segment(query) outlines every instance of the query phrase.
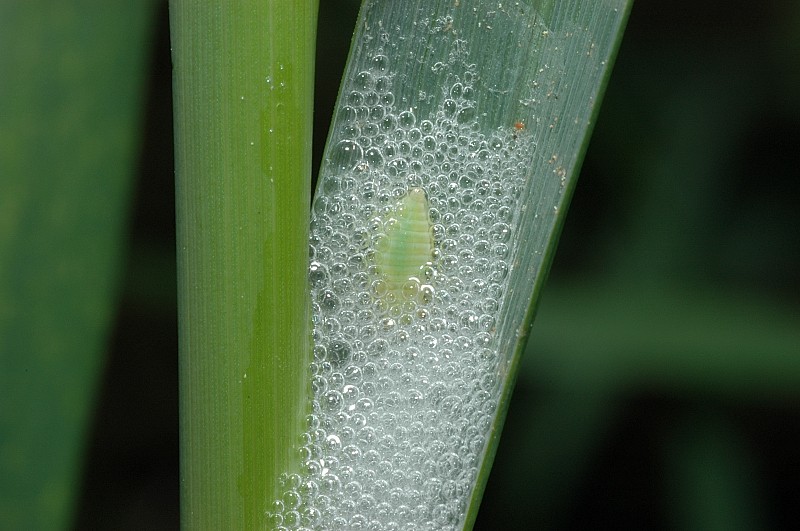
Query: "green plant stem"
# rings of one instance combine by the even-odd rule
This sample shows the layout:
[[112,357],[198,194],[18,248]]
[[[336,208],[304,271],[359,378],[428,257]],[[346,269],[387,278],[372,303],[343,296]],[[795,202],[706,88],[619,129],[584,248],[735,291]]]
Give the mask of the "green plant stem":
[[264,529],[264,513],[275,494],[279,473],[296,470],[292,449],[302,429],[307,397],[306,372],[310,359],[309,312],[307,277],[314,49],[317,2],[274,2],[251,0],[236,3],[173,1],[170,6],[175,98],[181,426],[181,503],[183,526],[188,529]]

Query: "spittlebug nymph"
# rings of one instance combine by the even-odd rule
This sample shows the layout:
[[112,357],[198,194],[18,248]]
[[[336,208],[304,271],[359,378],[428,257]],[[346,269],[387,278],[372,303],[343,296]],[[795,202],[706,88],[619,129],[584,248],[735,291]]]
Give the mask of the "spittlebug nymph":
[[434,241],[427,197],[421,188],[412,188],[401,200],[392,215],[385,224],[385,237],[379,242],[376,257],[376,264],[384,282],[387,296],[391,299],[400,300],[404,293],[410,295],[418,290],[422,279],[422,269],[433,261]]

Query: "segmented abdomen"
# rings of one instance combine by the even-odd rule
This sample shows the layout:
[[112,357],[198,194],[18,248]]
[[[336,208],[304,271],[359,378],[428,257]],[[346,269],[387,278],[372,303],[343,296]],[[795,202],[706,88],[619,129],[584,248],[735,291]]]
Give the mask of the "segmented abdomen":
[[412,188],[401,201],[393,216],[387,221],[386,237],[378,249],[377,264],[389,291],[399,291],[411,279],[419,280],[421,268],[432,260],[434,242],[427,198],[423,190],[419,188]]

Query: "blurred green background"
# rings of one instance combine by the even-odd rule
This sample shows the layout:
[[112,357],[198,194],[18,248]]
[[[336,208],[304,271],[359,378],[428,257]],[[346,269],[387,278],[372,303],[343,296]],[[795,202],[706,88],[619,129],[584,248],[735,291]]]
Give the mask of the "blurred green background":
[[[800,159],[800,4],[775,0],[757,4],[679,1],[635,4],[539,309],[476,529],[794,529],[800,519]],[[127,245],[110,258],[110,303],[100,307],[99,326],[108,326],[105,367],[97,395],[80,480],[75,529],[177,529],[178,523],[177,354],[171,88],[167,2],[156,2],[142,32],[144,79],[121,84],[140,94],[141,109],[130,121],[134,136],[133,184],[119,186],[120,207],[131,209],[121,233]],[[315,125],[315,167],[319,161],[359,5],[355,1],[326,0],[320,4]],[[40,266],[35,256],[0,257],[5,298],[27,269]],[[1,301],[0,374],[12,365],[9,326],[49,326],[34,321],[10,321],[7,301]],[[102,2],[82,2],[72,16],[95,13],[85,24],[119,23],[120,12],[96,9]],[[1,201],[0,236],[18,227],[27,206]],[[20,188],[19,179],[49,179],[34,169],[26,175],[0,175],[3,188]],[[0,96],[23,82],[18,72],[0,71]],[[7,115],[0,114],[1,150],[13,150]],[[111,75],[88,67],[80,79],[90,88]],[[0,396],[0,422],[19,406]],[[112,140],[98,118],[99,149]],[[73,274],[93,279],[91,270],[76,269]],[[92,171],[102,180],[103,166],[75,171]],[[80,66],[81,54],[67,58]],[[33,129],[51,124],[22,123]]]

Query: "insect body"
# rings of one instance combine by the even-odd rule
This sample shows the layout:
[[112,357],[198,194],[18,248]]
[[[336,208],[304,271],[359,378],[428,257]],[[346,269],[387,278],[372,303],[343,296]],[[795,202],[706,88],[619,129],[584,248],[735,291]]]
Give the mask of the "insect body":
[[377,246],[376,264],[386,286],[387,296],[398,301],[403,292],[414,292],[419,288],[422,268],[431,263],[434,250],[434,241],[427,197],[421,188],[412,188],[401,200],[394,213],[385,224],[385,236]]

